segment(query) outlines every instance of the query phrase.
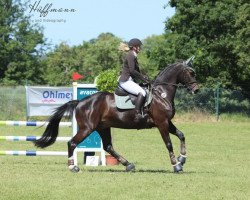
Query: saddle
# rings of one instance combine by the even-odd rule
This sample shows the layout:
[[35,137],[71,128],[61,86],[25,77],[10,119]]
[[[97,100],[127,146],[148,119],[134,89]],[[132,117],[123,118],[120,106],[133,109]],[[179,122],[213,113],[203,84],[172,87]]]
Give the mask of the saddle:
[[[122,109],[133,109],[135,108],[135,104],[137,97],[138,96],[129,93],[121,87],[120,88],[119,84],[114,93],[115,101],[117,108]],[[146,99],[144,105],[144,107],[148,106],[151,103],[152,99],[152,90],[149,90],[148,87],[142,86],[142,87],[146,92]]]

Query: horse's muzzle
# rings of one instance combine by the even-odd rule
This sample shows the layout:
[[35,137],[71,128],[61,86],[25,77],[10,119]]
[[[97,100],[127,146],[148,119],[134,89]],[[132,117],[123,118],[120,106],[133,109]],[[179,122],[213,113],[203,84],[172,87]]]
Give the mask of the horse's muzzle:
[[194,94],[198,93],[199,89],[199,87],[197,83],[194,83],[190,85],[189,88],[190,92],[193,94]]

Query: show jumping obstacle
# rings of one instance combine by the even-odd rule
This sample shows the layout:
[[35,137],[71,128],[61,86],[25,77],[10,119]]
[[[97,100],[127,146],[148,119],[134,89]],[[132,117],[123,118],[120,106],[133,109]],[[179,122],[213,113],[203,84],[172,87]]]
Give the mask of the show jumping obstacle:
[[[6,125],[4,126],[41,126],[46,125],[47,127],[48,122],[40,121],[0,121],[0,127],[2,124],[2,126]],[[60,122],[60,125],[58,126],[65,127],[70,127],[72,126],[72,122]]]
[[[40,136],[0,136],[0,142],[1,140],[8,141],[34,141],[40,138]],[[72,138],[70,137],[57,137],[56,141],[68,141]]]
[[[78,145],[74,153],[74,160],[77,165],[77,152],[100,152],[100,160],[102,165],[105,166],[106,164],[105,156],[105,152],[103,149],[103,145],[100,136],[95,130],[92,135],[83,142]],[[68,155],[68,152],[50,151],[15,151],[11,150],[7,151],[0,151],[0,155],[13,155],[36,156],[63,156]],[[79,84],[75,82],[73,84],[73,99],[77,99],[79,100],[97,92],[96,86],[93,84]],[[0,126],[47,126],[49,122],[37,121],[0,121]],[[41,137],[31,136],[0,136],[0,140],[9,141],[36,141]],[[78,129],[77,124],[75,118],[73,118],[73,122],[60,122],[59,126],[72,127],[73,131],[73,135],[75,135]],[[69,141],[72,137],[57,137],[56,141]]]
[[66,156],[69,154],[65,151],[0,151],[0,155],[9,155],[18,156],[22,155],[27,156]]
[[[25,151],[17,151],[10,150],[6,151],[0,151],[0,155],[5,155],[22,156],[20,155],[27,156],[66,156],[69,154],[65,151],[35,151],[31,150]],[[0,136],[0,141],[34,141],[40,138],[40,136]],[[70,137],[58,137],[56,141],[68,141],[72,138]]]
[[[37,151],[33,150],[21,151],[7,150],[9,151],[0,151],[0,155],[4,155],[23,156],[66,156],[69,154],[65,151]],[[47,123],[49,122],[39,121],[0,121],[0,126],[41,126],[49,124]],[[0,136],[0,141],[34,141],[40,138],[40,136]],[[56,141],[62,141],[66,142],[70,140],[72,138],[70,137],[58,137]],[[72,122],[61,122],[60,125],[62,127],[70,127],[72,126]]]

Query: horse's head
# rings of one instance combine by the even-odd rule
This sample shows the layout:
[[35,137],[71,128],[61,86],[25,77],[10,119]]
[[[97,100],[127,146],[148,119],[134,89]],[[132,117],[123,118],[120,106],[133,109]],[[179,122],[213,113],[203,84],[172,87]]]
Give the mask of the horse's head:
[[181,70],[178,77],[178,82],[184,85],[190,92],[194,94],[198,92],[199,88],[198,84],[195,77],[196,75],[195,71],[190,65],[188,62],[189,61],[185,61],[181,63],[180,64]]
[[195,77],[195,71],[192,67],[192,63],[194,58],[194,56],[185,61],[180,61],[176,63],[172,64],[168,66],[160,72],[159,73],[156,78],[153,84],[154,86],[163,85],[169,85],[178,86],[179,83],[183,84],[186,88],[194,94],[194,93],[198,92],[199,87]]

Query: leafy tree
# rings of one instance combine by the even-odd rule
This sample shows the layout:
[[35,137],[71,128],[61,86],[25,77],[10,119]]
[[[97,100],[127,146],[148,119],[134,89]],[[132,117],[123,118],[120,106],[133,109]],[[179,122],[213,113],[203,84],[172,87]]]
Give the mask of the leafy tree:
[[249,83],[245,82],[250,80],[249,49],[249,3],[244,0],[236,1],[232,0],[212,1],[195,0],[195,1],[186,0],[180,1],[174,0],[170,0],[170,5],[176,8],[176,12],[174,16],[166,21],[166,29],[176,36],[174,52],[173,53],[178,58],[186,58],[193,54],[196,56],[195,65],[197,68],[198,76],[202,82],[211,82],[211,80],[220,80],[224,86],[234,87],[232,85],[243,84],[248,84],[248,89],[241,87],[246,90],[249,90]]
[[34,24],[30,24],[29,17],[24,15],[24,13],[26,6],[22,4],[20,0],[0,0],[0,84],[13,85],[24,84],[27,79],[31,83],[41,83],[42,81],[40,74],[42,70],[40,64],[39,59],[41,56],[45,42],[41,28]]
[[88,42],[84,41],[82,45],[71,47],[63,42],[58,46],[51,52],[46,57],[43,62],[45,69],[44,78],[48,84],[53,85],[67,85],[72,82],[71,78],[71,74],[76,71],[85,77],[80,81],[88,83],[94,82],[95,77],[99,75],[103,71],[110,69],[120,69],[122,62],[122,53],[118,51],[118,47],[121,41],[122,40],[109,33],[102,33],[95,39],[93,39]]
[[244,90],[247,94],[249,97],[250,95],[250,57],[249,55],[250,49],[250,7],[249,2],[245,1],[241,1],[242,3],[237,12],[236,15],[237,16],[235,24],[237,28],[236,35],[236,39],[233,52],[237,55],[237,62],[238,70],[235,78],[239,81],[239,83]]
[[45,69],[43,75],[43,77],[47,84],[51,85],[52,86],[59,86],[68,85],[72,82],[71,78],[71,74],[75,71],[79,71],[79,67],[81,64],[81,60],[76,58],[78,58],[76,51],[77,52],[78,52],[76,48],[72,48],[68,45],[64,43],[61,43],[60,45],[55,48],[53,52],[48,53],[46,59],[44,59],[43,64]]
[[152,79],[157,75],[159,71],[163,69],[169,64],[175,62],[175,60],[173,48],[174,45],[173,40],[175,36],[172,34],[168,34],[164,35],[156,35],[146,38],[143,42],[143,47],[142,51],[139,55],[138,57],[139,57],[140,64],[142,68],[150,77]]
[[120,67],[122,60],[122,54],[118,51],[118,47],[121,41],[122,40],[109,33],[103,33],[99,35],[97,39],[91,40],[90,43],[89,47],[86,51],[86,54],[84,59],[83,68],[90,69],[91,69],[94,76],[97,76],[101,71],[109,69],[120,68]]

